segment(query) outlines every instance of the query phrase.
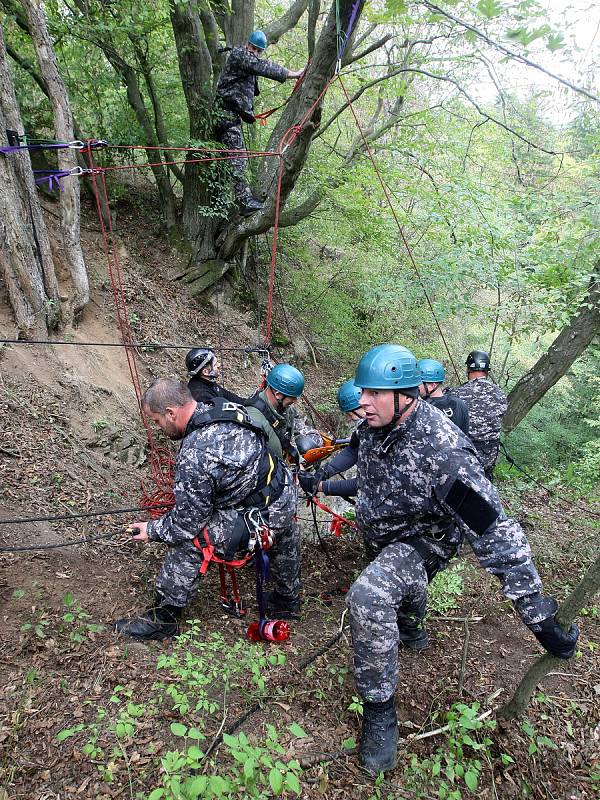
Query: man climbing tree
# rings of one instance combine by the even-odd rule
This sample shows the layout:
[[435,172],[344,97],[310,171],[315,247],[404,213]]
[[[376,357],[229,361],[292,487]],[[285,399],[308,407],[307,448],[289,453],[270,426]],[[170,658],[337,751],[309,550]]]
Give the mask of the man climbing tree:
[[[215,126],[215,137],[229,150],[246,150],[241,125],[242,121],[251,124],[255,123],[254,108],[254,97],[259,95],[258,75],[283,83],[290,78],[297,79],[302,75],[302,71],[292,71],[274,62],[261,58],[267,46],[267,37],[263,31],[255,30],[250,34],[247,45],[232,48],[217,86],[215,104],[216,121]],[[244,216],[262,209],[263,203],[254,196],[245,176],[247,164],[247,158],[242,156],[231,160],[234,179],[234,192],[240,208],[240,213]]]

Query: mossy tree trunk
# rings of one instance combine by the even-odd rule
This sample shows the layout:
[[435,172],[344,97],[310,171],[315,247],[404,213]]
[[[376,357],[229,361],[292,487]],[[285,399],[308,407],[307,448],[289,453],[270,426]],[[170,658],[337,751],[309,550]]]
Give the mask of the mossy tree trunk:
[[[25,335],[45,335],[48,330],[56,327],[61,317],[61,306],[48,233],[40,206],[28,151],[22,151],[0,157],[0,255],[0,271],[19,332]],[[3,140],[6,129],[23,133],[23,125],[17,103],[2,31],[0,28],[0,136]]]

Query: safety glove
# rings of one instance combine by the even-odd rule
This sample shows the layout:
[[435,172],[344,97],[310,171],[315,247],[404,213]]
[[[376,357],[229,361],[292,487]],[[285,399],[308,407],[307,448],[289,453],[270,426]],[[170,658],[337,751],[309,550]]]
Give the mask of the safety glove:
[[579,635],[579,627],[574,623],[572,623],[569,631],[565,631],[562,627],[556,620],[554,616],[528,626],[545,650],[553,656],[566,660],[572,657],[575,651]]
[[306,494],[310,496],[314,496],[317,493],[320,480],[319,472],[313,473],[305,471],[300,471],[298,475],[298,479],[301,487]]

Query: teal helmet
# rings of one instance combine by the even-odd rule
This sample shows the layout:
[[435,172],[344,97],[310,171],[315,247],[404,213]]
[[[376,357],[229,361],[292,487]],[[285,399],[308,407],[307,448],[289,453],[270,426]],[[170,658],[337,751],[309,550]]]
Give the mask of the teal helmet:
[[271,369],[266,378],[267,385],[276,392],[279,392],[288,397],[300,397],[304,389],[305,382],[303,374],[296,368],[289,364],[278,364]]
[[446,372],[442,363],[436,360],[427,358],[419,360],[417,365],[421,373],[421,378],[423,382],[432,383],[440,383],[444,381],[446,376]]
[[340,387],[337,393],[337,398],[340,410],[345,413],[348,413],[354,411],[359,408],[360,404],[361,389],[355,384],[354,380],[350,379],[343,383]]
[[354,381],[357,387],[364,389],[397,390],[418,387],[422,381],[416,358],[407,348],[396,344],[382,344],[371,349],[363,355],[358,364]]
[[261,50],[265,50],[267,46],[267,38],[264,32],[260,30],[254,30],[250,35],[248,39],[248,43]]

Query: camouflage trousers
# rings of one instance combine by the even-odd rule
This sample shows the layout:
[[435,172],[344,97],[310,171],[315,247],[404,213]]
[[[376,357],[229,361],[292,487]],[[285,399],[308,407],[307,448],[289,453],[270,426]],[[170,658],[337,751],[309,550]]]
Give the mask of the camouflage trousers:
[[[269,509],[269,526],[275,537],[275,543],[269,551],[270,573],[279,594],[295,601],[299,596],[301,588],[300,573],[300,530],[295,519],[297,500],[297,490],[290,476],[281,495]],[[169,546],[156,582],[156,589],[161,598],[161,605],[186,606],[192,601],[200,580],[199,569],[203,560],[202,552],[191,541]],[[219,511],[207,526],[209,537],[218,552],[232,528],[237,514],[231,509]]]
[[[218,122],[215,133],[217,140],[228,150],[238,150],[243,151],[246,149],[241,126],[241,121],[233,115],[229,116],[226,112],[221,112],[219,124]],[[247,158],[241,156],[229,159],[234,179],[234,190],[236,198],[240,199],[252,193],[246,178]]]
[[499,456],[499,440],[485,441],[473,440],[473,445],[474,445],[481,463],[484,468],[485,475],[490,481]]
[[406,542],[398,542],[385,547],[363,571],[351,587],[346,598],[353,642],[355,681],[358,692],[363,699],[372,702],[384,702],[394,694],[398,679],[398,667],[399,623],[408,627],[417,627],[425,615],[427,599],[428,578],[422,557]]

